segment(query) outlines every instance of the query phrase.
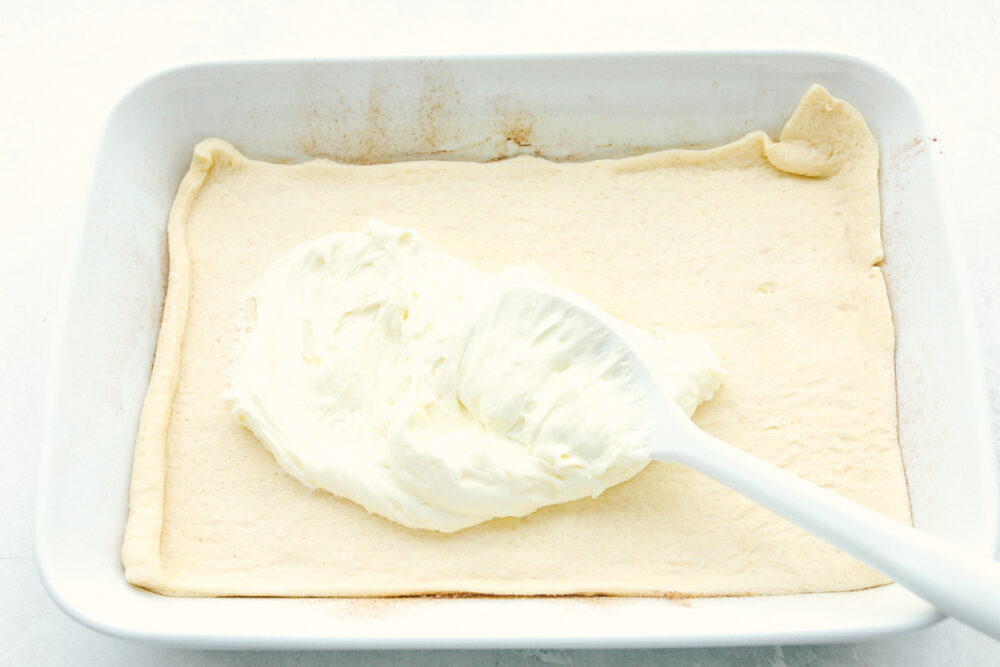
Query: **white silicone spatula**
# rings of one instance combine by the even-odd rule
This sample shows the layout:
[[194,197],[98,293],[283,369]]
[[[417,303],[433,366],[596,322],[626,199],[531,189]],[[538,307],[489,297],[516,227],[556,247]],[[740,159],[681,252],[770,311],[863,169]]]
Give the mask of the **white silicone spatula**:
[[526,313],[552,308],[606,327],[609,345],[622,345],[635,368],[634,381],[645,399],[642,409],[653,428],[649,443],[651,459],[686,465],[708,476],[877,569],[945,613],[993,637],[1000,638],[1000,563],[936,536],[911,528],[763,461],[698,429],[662,391],[657,381],[641,359],[613,329],[604,315],[585,309],[555,293],[517,287],[503,296]]

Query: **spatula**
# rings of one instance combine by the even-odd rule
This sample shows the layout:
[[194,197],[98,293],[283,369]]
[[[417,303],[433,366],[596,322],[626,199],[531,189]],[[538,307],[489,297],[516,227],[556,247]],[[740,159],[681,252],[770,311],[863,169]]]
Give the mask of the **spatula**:
[[660,385],[641,358],[614,329],[610,317],[575,302],[555,292],[521,287],[508,289],[502,297],[509,314],[520,308],[527,318],[543,310],[564,313],[563,317],[581,318],[592,337],[596,324],[607,337],[607,344],[624,348],[625,362],[635,367],[630,381],[641,392],[643,417],[650,424],[648,445],[650,459],[681,464],[697,470],[875,568],[947,614],[995,638],[1000,638],[1000,563],[947,540],[910,527],[816,485],[753,456],[702,431],[662,392]]

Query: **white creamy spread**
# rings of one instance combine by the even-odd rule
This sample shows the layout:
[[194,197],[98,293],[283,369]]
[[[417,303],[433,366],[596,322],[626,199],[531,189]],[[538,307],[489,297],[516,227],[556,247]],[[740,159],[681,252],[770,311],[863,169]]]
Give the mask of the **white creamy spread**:
[[[588,324],[564,311],[541,309],[525,318],[523,309],[508,307],[512,287],[537,285],[555,291],[538,271],[509,269],[495,276],[473,268],[412,231],[371,220],[360,233],[340,233],[304,243],[275,261],[259,278],[246,299],[244,332],[234,355],[228,399],[237,420],[251,430],[274,455],[282,469],[305,484],[350,499],[372,512],[409,527],[453,532],[499,516],[524,516],[543,506],[597,495],[637,474],[649,461],[635,393],[629,391],[628,370],[619,351],[606,347],[599,330],[580,330]],[[643,331],[619,321],[614,328],[635,349],[688,416],[719,387],[722,374],[717,358],[702,337]],[[576,294],[558,290],[586,308],[597,308]]]

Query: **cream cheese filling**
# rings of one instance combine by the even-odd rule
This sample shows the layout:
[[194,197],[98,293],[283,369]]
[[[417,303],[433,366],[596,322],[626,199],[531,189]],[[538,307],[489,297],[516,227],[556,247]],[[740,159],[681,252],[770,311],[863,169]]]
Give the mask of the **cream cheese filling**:
[[[515,320],[499,303],[509,287],[547,284],[545,275],[529,269],[506,269],[496,275],[477,270],[410,230],[371,220],[360,233],[338,233],[301,244],[275,261],[258,279],[245,302],[247,322],[235,356],[228,399],[237,420],[255,433],[285,471],[306,485],[353,500],[371,512],[410,527],[452,532],[498,517],[527,515],[540,507],[600,494],[607,488],[631,478],[649,462],[644,445],[646,435],[620,351],[602,349],[600,332],[579,331],[584,322],[551,310],[539,310]],[[718,389],[722,374],[718,360],[703,337],[637,329],[619,321],[617,328],[650,362],[664,389],[689,416]],[[530,363],[515,369],[500,366],[503,348],[512,344],[530,352]]]

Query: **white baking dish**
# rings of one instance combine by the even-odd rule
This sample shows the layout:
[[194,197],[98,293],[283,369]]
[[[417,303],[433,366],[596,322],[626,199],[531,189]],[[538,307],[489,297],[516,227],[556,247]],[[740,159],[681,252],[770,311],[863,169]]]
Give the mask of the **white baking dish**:
[[901,440],[917,526],[993,554],[997,541],[997,484],[984,382],[962,265],[934,171],[934,147],[910,93],[887,73],[854,59],[820,54],[729,53],[209,64],[168,71],[137,86],[114,110],[101,143],[79,251],[52,357],[40,477],[37,544],[41,574],[53,598],[73,617],[107,633],[185,645],[251,647],[368,647],[665,646],[847,641],[920,627],[938,619],[936,611],[896,585],[852,593],[690,600],[585,598],[479,599],[187,599],[162,597],[125,584],[119,560],[134,437],[157,335],[167,265],[164,230],[169,207],[196,141],[213,135],[225,138],[253,157],[300,159],[312,155],[371,161],[420,157],[484,159],[526,151],[569,160],[621,155],[662,147],[719,144],[754,129],[777,130],[808,86],[816,81],[859,108],[880,141],[886,269],[898,340],[897,361]]

